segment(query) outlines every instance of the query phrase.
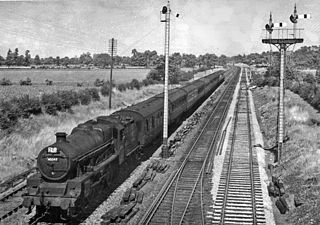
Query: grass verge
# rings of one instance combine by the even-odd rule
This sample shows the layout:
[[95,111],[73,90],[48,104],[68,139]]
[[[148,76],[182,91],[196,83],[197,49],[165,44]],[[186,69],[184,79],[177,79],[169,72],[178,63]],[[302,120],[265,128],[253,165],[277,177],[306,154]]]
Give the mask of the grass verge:
[[[282,156],[281,166],[275,170],[275,175],[283,179],[285,186],[286,193],[291,193],[295,195],[295,198],[303,203],[302,205],[289,212],[285,215],[286,224],[295,224],[299,225],[312,224],[320,224],[320,216],[319,212],[320,202],[320,129],[320,117],[319,113],[301,98],[290,91],[286,91],[285,96],[285,132],[289,139],[285,144]],[[278,93],[277,88],[271,87],[257,88],[253,93],[256,107],[258,111],[258,118],[267,147],[272,147],[276,144],[278,101]]]

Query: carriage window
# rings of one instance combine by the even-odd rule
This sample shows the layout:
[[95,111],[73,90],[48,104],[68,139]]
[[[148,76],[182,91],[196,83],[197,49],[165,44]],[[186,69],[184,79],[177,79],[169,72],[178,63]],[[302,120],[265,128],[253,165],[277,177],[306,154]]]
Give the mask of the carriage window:
[[152,117],[151,119],[152,123],[152,127],[155,127],[155,120],[153,116]]
[[147,132],[149,130],[149,126],[147,118],[146,120],[146,128]]
[[123,128],[120,132],[120,139],[121,141],[124,137],[124,132]]
[[115,128],[113,128],[113,138],[116,139],[118,138],[118,130]]

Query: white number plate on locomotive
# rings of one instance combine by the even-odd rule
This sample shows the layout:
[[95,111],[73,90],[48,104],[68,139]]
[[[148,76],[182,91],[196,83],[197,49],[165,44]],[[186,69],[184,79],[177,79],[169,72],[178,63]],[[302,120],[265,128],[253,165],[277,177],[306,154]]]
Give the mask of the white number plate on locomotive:
[[50,153],[57,153],[57,148],[55,147],[48,147],[47,152]]
[[53,162],[57,162],[58,160],[58,158],[47,158],[48,161]]

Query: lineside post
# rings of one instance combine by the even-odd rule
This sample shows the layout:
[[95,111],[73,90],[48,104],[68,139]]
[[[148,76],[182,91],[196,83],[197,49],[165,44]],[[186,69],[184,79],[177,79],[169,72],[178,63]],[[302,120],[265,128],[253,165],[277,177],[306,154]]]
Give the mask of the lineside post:
[[109,96],[109,109],[111,109],[112,90],[112,77],[113,69],[114,55],[116,55],[117,40],[113,38],[109,40],[109,53],[111,54],[111,58],[110,75],[110,79]]
[[164,6],[161,12],[161,13],[165,15],[165,20],[161,20],[161,22],[165,22],[165,52],[164,50],[165,58],[165,67],[164,88],[164,107],[163,120],[164,118],[163,125],[163,141],[162,150],[161,154],[163,158],[168,158],[170,155],[168,144],[168,121],[169,117],[168,108],[168,90],[169,70],[169,53],[170,33],[170,3],[168,0],[167,6]]

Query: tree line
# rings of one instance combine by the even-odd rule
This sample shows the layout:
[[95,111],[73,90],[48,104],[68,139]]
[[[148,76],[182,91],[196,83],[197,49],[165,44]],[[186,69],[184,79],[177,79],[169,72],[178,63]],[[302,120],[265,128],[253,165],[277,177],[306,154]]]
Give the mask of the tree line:
[[[92,54],[89,52],[83,53],[79,56],[69,57],[68,56],[62,57],[58,56],[54,57],[41,57],[38,55],[31,57],[29,50],[26,50],[24,54],[20,54],[17,47],[14,51],[9,49],[6,57],[0,56],[0,66],[30,66],[34,65],[38,66],[45,65],[59,66],[68,67],[72,65],[93,66],[101,68],[106,68],[111,66],[111,57],[108,53]],[[218,65],[225,66],[228,61],[228,57],[224,55],[219,56],[207,53],[206,54],[197,56],[192,54],[173,53],[170,58],[177,67],[187,67],[192,68],[205,66],[210,68]],[[114,56],[114,65],[122,67],[129,66],[138,66],[148,68],[157,66],[164,60],[164,56],[160,54],[160,55],[155,51],[145,50],[144,52],[140,52],[135,49],[133,49],[130,56]]]

